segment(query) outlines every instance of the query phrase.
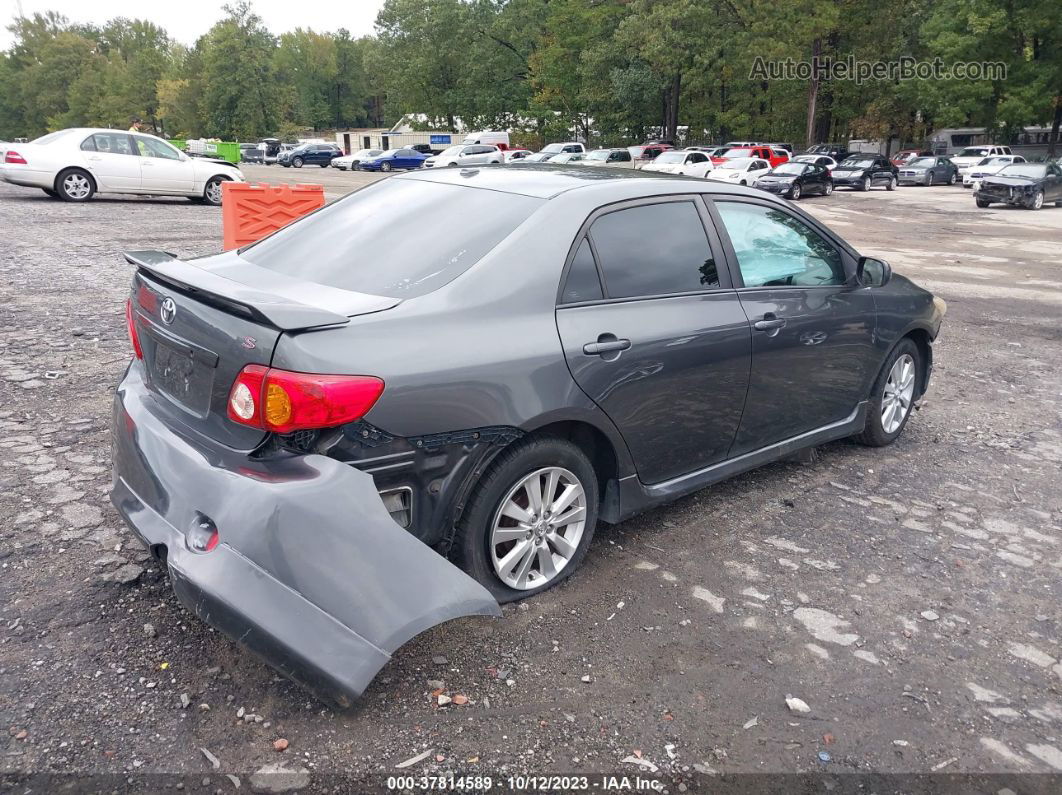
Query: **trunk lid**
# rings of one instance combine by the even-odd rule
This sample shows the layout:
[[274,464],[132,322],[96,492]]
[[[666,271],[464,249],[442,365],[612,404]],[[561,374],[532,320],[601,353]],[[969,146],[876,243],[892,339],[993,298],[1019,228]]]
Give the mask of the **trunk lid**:
[[249,451],[261,443],[267,433],[229,420],[227,412],[229,391],[239,372],[248,364],[270,365],[279,336],[304,330],[345,325],[351,316],[385,310],[400,303],[399,299],[361,294],[296,279],[250,264],[235,251],[186,262],[162,251],[127,252],[126,259],[137,267],[132,290],[133,320],[142,349],[146,381],[164,418],[232,448]]

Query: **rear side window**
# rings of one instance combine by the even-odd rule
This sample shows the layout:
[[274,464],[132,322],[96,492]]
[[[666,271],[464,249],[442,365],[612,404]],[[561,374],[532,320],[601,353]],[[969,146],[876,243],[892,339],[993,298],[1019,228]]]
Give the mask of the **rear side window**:
[[594,220],[590,233],[599,256],[608,296],[612,298],[647,296],[697,291],[719,286],[718,272],[699,213],[691,200],[638,206],[613,212]]
[[97,133],[92,136],[95,147],[97,151],[115,154],[132,155],[133,153],[130,143],[130,138],[128,134],[114,133]]
[[297,278],[342,289],[397,298],[414,298],[434,291],[469,269],[542,205],[542,199],[488,190],[407,179],[382,180],[279,230],[275,234],[239,251],[252,264]]
[[603,293],[593,254],[588,241],[584,238],[579,247],[569,269],[561,299],[561,303],[573,303],[603,299]]

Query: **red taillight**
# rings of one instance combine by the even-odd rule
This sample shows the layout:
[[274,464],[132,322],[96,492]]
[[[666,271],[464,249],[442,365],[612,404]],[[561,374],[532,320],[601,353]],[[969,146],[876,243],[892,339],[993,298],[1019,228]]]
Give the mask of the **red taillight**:
[[127,299],[126,304],[126,311],[127,329],[133,349],[137,359],[143,359],[143,353],[136,328],[135,321],[134,310],[131,299]]
[[16,151],[10,150],[6,152],[5,159],[5,163],[10,164],[27,164],[25,158]]
[[235,422],[273,432],[288,433],[296,430],[333,427],[358,420],[376,403],[384,388],[383,380],[370,376],[325,375],[293,372],[256,365],[248,365],[239,374],[230,391],[227,416]]

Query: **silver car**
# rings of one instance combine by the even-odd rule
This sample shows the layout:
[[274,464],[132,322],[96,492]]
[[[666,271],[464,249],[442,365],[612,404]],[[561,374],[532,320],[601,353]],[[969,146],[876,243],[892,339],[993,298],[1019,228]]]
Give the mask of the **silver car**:
[[424,168],[441,167],[447,167],[501,163],[505,161],[504,152],[495,145],[475,144],[451,146],[439,154],[428,158],[424,163]]

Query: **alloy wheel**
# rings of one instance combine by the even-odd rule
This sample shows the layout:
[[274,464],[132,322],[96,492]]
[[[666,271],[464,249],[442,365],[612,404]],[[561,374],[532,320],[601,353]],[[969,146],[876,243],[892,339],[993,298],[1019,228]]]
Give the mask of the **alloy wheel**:
[[790,198],[795,201],[799,199],[801,195],[801,189],[799,185],[794,185],[790,193]]
[[556,578],[575,555],[585,530],[587,509],[585,489],[577,477],[569,470],[559,467],[545,467],[528,474],[508,491],[493,518],[488,544],[494,572],[505,585],[516,590],[528,590],[540,587]]
[[931,170],[928,174],[926,186],[929,187],[933,186],[934,182],[934,176]]
[[207,185],[205,189],[205,195],[208,201],[213,204],[220,204],[222,197],[222,189],[221,182],[217,180],[212,180]]
[[916,370],[914,359],[910,354],[905,353],[894,362],[884,387],[881,402],[881,425],[886,434],[893,434],[899,429],[910,410],[913,400]]
[[1037,210],[1041,209],[1043,205],[1044,201],[1044,195],[1043,191],[1038,191],[1033,200],[1032,209]]
[[87,198],[91,190],[91,186],[87,178],[81,174],[73,173],[65,177],[62,184],[64,192],[71,198],[77,200],[81,200]]

